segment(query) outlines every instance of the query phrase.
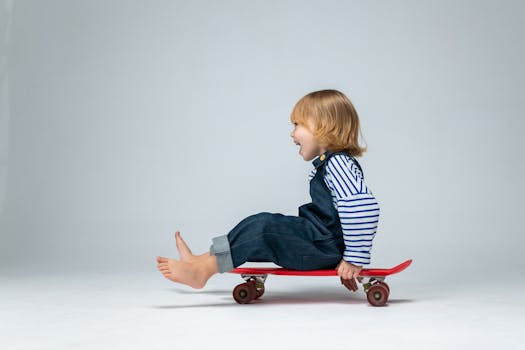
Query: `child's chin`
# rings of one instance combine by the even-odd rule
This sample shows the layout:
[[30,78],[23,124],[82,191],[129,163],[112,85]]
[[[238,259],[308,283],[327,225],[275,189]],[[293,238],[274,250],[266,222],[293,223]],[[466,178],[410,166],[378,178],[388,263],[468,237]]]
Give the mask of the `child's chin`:
[[310,161],[314,159],[315,157],[316,156],[306,155],[301,154],[301,155],[305,161]]
[[303,152],[302,151],[302,147],[301,147],[298,152],[301,157],[302,155],[302,157],[305,161],[309,161],[313,159],[314,157],[310,155],[306,154]]

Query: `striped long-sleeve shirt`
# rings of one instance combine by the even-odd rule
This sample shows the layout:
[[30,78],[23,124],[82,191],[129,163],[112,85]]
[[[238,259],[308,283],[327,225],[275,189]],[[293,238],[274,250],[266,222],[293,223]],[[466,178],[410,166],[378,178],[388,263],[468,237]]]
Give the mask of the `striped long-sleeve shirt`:
[[[350,156],[343,154],[336,154],[329,159],[326,169],[324,180],[332,195],[334,206],[337,210],[340,218],[345,246],[343,258],[346,261],[359,266],[370,264],[370,253],[372,246],[372,242],[377,230],[380,211],[378,203],[370,189],[366,186],[363,175],[355,163]],[[316,168],[314,168],[309,176],[309,181],[315,176]]]

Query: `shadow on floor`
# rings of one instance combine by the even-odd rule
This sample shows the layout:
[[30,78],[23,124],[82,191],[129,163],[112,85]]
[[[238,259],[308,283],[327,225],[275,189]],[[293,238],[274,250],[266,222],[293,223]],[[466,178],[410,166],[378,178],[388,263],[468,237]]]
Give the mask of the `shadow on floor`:
[[[348,305],[368,304],[367,298],[362,289],[354,293],[344,290],[328,290],[320,288],[311,288],[311,289],[295,291],[266,291],[264,295],[260,299],[256,300],[249,304],[243,305],[237,304],[233,299],[231,290],[216,290],[196,291],[182,290],[176,289],[172,291],[178,294],[193,295],[198,296],[199,294],[223,296],[220,303],[210,303],[186,305],[161,305],[153,306],[153,308],[164,309],[199,308],[200,307],[227,307],[234,306],[239,307],[252,306],[261,307],[266,306],[285,305],[283,304],[292,305],[303,304],[307,305],[316,304],[335,304],[333,303]],[[386,306],[415,302],[411,299],[394,299],[388,301]]]

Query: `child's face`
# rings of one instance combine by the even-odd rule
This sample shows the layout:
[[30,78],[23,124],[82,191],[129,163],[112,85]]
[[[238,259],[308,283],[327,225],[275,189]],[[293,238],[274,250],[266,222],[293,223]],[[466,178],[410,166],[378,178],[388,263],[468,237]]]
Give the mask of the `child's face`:
[[306,125],[294,123],[294,128],[290,135],[295,143],[300,146],[299,154],[302,156],[305,161],[309,161],[324,153],[325,151],[319,144],[312,133],[310,125]]

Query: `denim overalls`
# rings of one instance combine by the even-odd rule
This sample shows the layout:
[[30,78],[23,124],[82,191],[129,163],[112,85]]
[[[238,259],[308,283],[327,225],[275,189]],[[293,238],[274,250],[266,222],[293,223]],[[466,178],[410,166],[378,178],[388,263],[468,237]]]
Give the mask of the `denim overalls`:
[[[341,260],[345,248],[340,220],[337,210],[334,206],[332,196],[324,180],[325,172],[325,166],[331,156],[340,153],[349,154],[344,152],[331,153],[327,151],[312,162],[317,170],[315,175],[310,182],[310,194],[313,202],[299,206],[299,216],[287,216],[277,213],[264,212],[247,217],[239,223],[226,235],[213,238],[213,243],[210,249],[210,253],[216,256],[220,272],[226,272],[246,262],[271,262],[286,268],[300,270],[325,269],[335,268]],[[361,168],[352,156],[354,162]]]

